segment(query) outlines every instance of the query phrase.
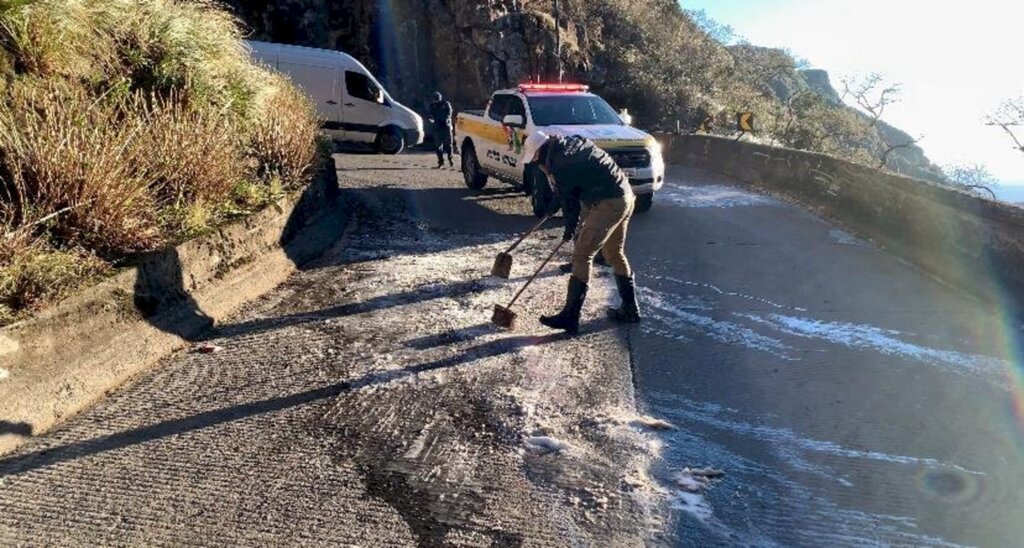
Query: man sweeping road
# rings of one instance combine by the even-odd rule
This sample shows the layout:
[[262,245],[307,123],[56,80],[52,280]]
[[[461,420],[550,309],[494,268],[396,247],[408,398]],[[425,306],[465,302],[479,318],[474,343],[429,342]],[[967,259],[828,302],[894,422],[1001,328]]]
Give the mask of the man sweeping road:
[[620,308],[607,310],[610,319],[622,323],[638,323],[641,319],[636,298],[635,278],[625,253],[625,243],[628,225],[633,212],[635,199],[628,179],[610,156],[591,141],[580,136],[550,137],[539,131],[527,138],[524,155],[545,174],[562,207],[565,224],[563,239],[567,241],[577,235],[572,255],[572,274],[569,281],[566,302],[561,312],[552,316],[541,316],[541,324],[577,334],[582,307],[586,297],[594,257],[600,251],[613,269],[622,304]]

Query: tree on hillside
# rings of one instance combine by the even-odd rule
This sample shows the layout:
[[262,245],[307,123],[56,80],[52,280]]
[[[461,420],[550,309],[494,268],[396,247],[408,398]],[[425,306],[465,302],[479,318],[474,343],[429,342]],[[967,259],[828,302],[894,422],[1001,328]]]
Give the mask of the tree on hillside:
[[704,9],[697,10],[685,10],[690,19],[711,38],[725,45],[731,44],[741,40],[734,30],[731,26],[720,23],[708,15]]
[[999,127],[1008,134],[1013,143],[1014,148],[1018,151],[1024,153],[1024,110],[1024,95],[1014,99],[1008,100],[1001,105],[998,109],[986,118],[986,123],[991,126]]
[[844,102],[849,97],[857,106],[868,114],[871,120],[871,127],[876,126],[883,115],[888,106],[898,101],[901,85],[897,83],[886,84],[884,76],[878,73],[872,73],[863,77],[848,77],[842,79],[843,91],[841,98]]
[[996,179],[991,175],[986,166],[979,164],[951,164],[943,167],[943,171],[946,176],[954,185],[974,194],[985,193],[989,195],[994,199],[997,199],[993,187],[998,186]]

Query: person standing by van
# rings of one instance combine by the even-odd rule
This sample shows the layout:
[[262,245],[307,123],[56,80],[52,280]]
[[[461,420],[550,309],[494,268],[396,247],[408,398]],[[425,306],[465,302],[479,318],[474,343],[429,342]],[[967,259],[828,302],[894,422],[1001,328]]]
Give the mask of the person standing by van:
[[440,92],[434,92],[429,108],[429,116],[433,131],[439,168],[443,167],[445,154],[447,157],[449,166],[454,166],[453,157],[453,116],[451,103],[445,100]]

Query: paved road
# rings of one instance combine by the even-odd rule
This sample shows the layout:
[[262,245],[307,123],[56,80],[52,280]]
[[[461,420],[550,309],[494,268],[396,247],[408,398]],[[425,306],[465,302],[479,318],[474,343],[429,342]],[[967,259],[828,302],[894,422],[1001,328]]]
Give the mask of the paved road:
[[1011,336],[1020,336],[1019,326],[1005,327],[1000,308],[983,305],[931,279],[914,268],[793,206],[740,190],[734,183],[702,172],[673,167],[668,188],[651,214],[636,223],[628,243],[643,282],[649,320],[632,339],[638,394],[651,413],[674,423],[681,429],[665,437],[665,476],[684,466],[713,466],[728,474],[702,496],[677,499],[676,533],[687,544],[769,543],[823,545],[880,543],[924,545],[950,543],[983,546],[1020,546],[1024,535],[1024,466],[1021,423],[1016,422],[1008,378],[1013,362]]
[[[471,196],[456,172],[431,170],[429,156],[388,157],[349,155],[338,157],[345,194],[358,209],[357,221],[327,255],[211,333],[208,341],[224,349],[212,354],[181,352],[91,409],[0,461],[0,545],[71,545],[442,545],[487,546],[640,545],[660,527],[655,487],[649,477],[650,435],[630,424],[636,416],[624,334],[596,323],[577,341],[553,335],[531,320],[563,295],[565,280],[545,274],[520,308],[523,326],[512,334],[489,327],[492,305],[507,301],[524,276],[554,244],[555,229],[532,241],[518,258],[512,283],[487,279],[494,255],[533,221],[522,198],[501,191]],[[596,285],[595,307],[607,299],[607,278]]]
[[[210,335],[222,353],[176,355],[94,408],[0,462],[0,544],[220,544],[693,545],[767,545],[960,544],[1013,547],[1024,534],[1020,426],[1015,422],[1005,376],[1010,345],[998,310],[979,305],[896,259],[790,205],[741,191],[734,183],[699,171],[671,168],[669,185],[651,213],[635,220],[629,240],[648,319],[641,327],[618,331],[597,317],[612,297],[606,270],[595,280],[584,337],[572,341],[546,333],[531,319],[563,297],[564,280],[547,272],[524,304],[520,331],[505,334],[487,326],[491,304],[509,298],[516,285],[486,280],[492,255],[531,222],[525,200],[496,186],[474,195],[462,188],[457,172],[430,170],[430,156],[349,156],[339,158],[346,193],[360,208],[359,220],[331,252]],[[516,257],[518,282],[554,243],[558,230],[551,228]],[[709,480],[694,470],[706,466],[726,474]],[[676,425],[666,433],[645,413]],[[551,453],[538,445],[559,443],[568,448]]]

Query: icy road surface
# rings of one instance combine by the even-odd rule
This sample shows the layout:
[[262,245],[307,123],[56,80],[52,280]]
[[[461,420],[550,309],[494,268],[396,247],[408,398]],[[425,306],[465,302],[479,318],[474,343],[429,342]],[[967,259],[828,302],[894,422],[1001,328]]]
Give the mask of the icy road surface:
[[651,212],[634,220],[629,241],[647,320],[639,327],[618,330],[601,318],[603,305],[614,301],[607,269],[598,269],[587,306],[585,334],[575,341],[543,330],[534,319],[563,300],[565,279],[548,269],[518,307],[521,327],[510,334],[488,326],[492,304],[504,303],[557,240],[557,227],[527,241],[517,255],[511,282],[487,279],[493,256],[533,222],[526,199],[500,184],[469,193],[454,170],[433,170],[431,155],[339,155],[344,194],[359,214],[331,252],[201,340],[223,348],[214,354],[181,352],[57,430],[0,459],[0,545],[440,545],[485,546],[946,545],[1019,546],[1024,534],[1024,449],[1007,378],[1011,334],[996,311],[939,284],[910,266],[804,211],[710,174],[676,167]]
[[[1024,431],[1014,415],[1010,341],[1021,336],[1019,325],[1003,326],[999,308],[983,305],[935,281],[901,261],[795,207],[743,190],[740,185],[712,174],[675,167],[669,170],[670,181],[651,213],[635,223],[629,241],[631,258],[640,275],[648,321],[631,335],[638,398],[649,413],[678,427],[663,434],[662,478],[680,485],[673,525],[676,542],[685,545],[930,545],[1021,546],[1024,536]],[[686,467],[712,467],[726,475],[696,493],[674,475]]]

